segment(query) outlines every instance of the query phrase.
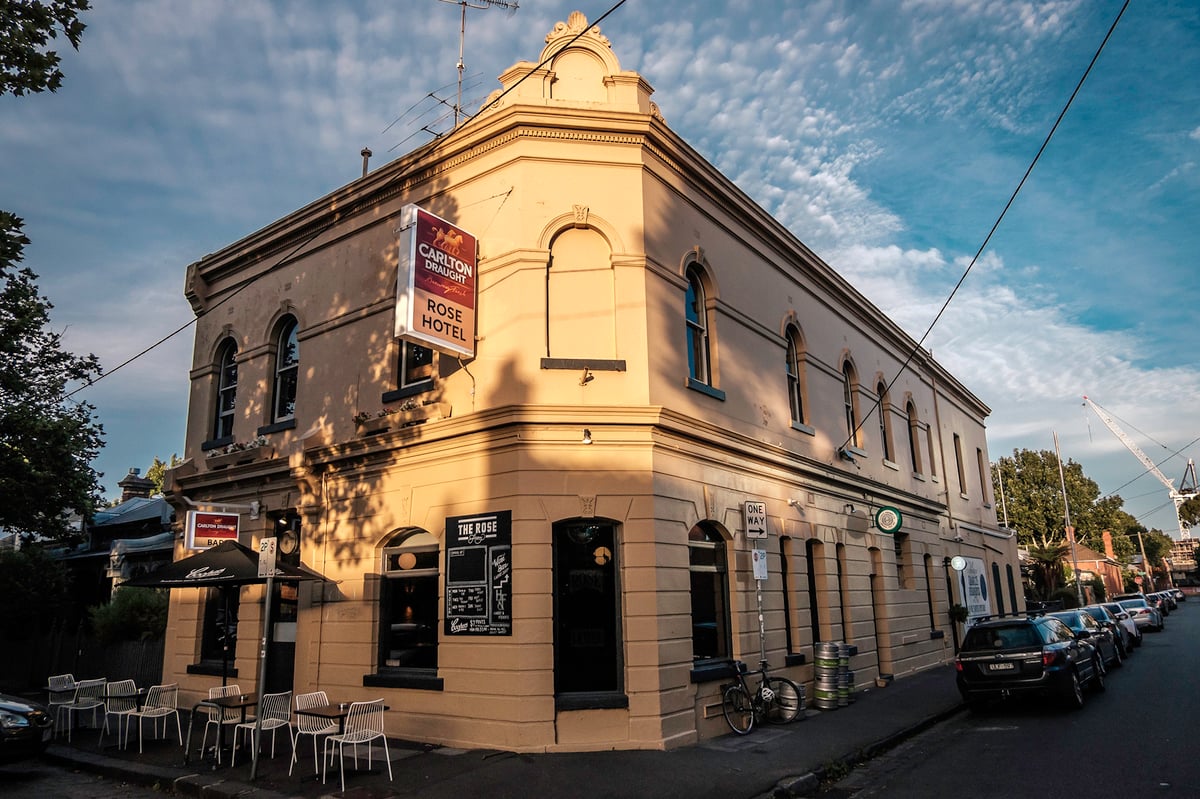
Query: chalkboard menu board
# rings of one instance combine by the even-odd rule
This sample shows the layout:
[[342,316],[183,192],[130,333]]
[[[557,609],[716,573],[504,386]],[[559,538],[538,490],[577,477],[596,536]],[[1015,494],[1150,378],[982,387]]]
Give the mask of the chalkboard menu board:
[[445,586],[446,608],[445,635],[512,635],[512,614],[511,510],[446,518],[446,553]]

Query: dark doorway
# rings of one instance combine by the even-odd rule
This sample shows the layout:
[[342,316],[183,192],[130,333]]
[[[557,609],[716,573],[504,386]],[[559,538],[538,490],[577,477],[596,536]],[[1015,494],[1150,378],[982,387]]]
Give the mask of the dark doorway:
[[[295,582],[275,582],[273,596],[268,599],[273,603],[271,611],[272,629],[268,637],[267,671],[264,692],[280,692],[292,690],[294,679],[299,584]],[[273,515],[277,543],[277,560],[293,566],[299,566],[301,529],[300,518],[294,509]]]
[[556,524],[554,529],[555,643],[555,690],[560,707],[577,705],[581,707],[612,706],[614,699],[623,698],[623,661],[621,643],[620,602],[615,524],[601,521],[587,520]]

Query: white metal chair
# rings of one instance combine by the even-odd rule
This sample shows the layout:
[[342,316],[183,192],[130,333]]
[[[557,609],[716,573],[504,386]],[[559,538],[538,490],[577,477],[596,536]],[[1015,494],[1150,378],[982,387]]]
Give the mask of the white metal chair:
[[[297,763],[298,742],[301,735],[311,735],[313,740],[314,764],[314,773],[318,773],[320,769],[317,747],[317,737],[326,736],[339,732],[339,725],[334,721],[312,716],[308,716],[297,713],[293,739],[293,752],[292,759],[289,769],[289,776]],[[298,694],[295,698],[296,710],[330,704],[325,691],[317,691],[312,693]]]
[[76,713],[91,711],[93,716],[93,725],[97,725],[97,712],[105,707],[104,696],[105,686],[107,682],[106,678],[97,678],[77,682],[74,696],[71,702],[62,705],[58,712],[67,712],[67,723],[68,741],[71,740],[74,718]]
[[323,785],[327,776],[327,767],[333,756],[332,750],[335,745],[338,751],[341,791],[345,792],[344,748],[348,744],[353,747],[354,767],[358,770],[358,745],[367,744],[368,769],[372,762],[372,752],[371,741],[383,740],[384,758],[387,765],[390,781],[393,777],[383,720],[384,706],[383,698],[372,701],[351,703],[345,725],[345,732],[327,737],[325,744],[325,755],[322,781]]
[[[267,694],[262,696],[260,711],[261,726],[255,721],[240,722],[234,729],[234,749],[230,766],[235,766],[239,731],[243,734],[244,740],[253,737],[257,727],[263,732],[271,731],[271,758],[275,757],[275,741],[277,729],[287,727],[288,739],[294,750],[295,743],[292,732],[291,713],[291,691]],[[260,740],[255,740],[255,749],[260,745]]]
[[[205,730],[201,746],[201,751],[206,751],[207,736],[210,727],[216,727],[217,747],[217,763],[221,763],[221,742],[223,726],[235,726],[243,721],[241,710],[210,707],[205,706],[201,708],[208,716],[205,726]],[[208,695],[210,699],[242,695],[242,690],[238,684],[210,688]]]
[[55,734],[57,735],[61,728],[59,717],[61,709],[72,702],[75,697],[75,689],[76,683],[72,674],[63,674],[48,677],[47,687],[49,688],[47,706],[54,717],[55,723]]
[[178,683],[172,684],[156,685],[149,688],[145,704],[131,716],[137,717],[139,729],[139,753],[143,753],[143,720],[148,719],[152,720],[154,736],[158,734],[158,720],[163,720],[163,734],[166,735],[166,721],[172,714],[175,718],[180,745],[184,745],[178,709]]
[[109,716],[117,716],[117,722],[118,745],[123,748],[127,745],[130,716],[138,710],[137,695],[137,688],[134,680],[127,679],[107,683],[104,690],[104,723],[100,733],[98,744],[102,743],[104,735],[108,730]]

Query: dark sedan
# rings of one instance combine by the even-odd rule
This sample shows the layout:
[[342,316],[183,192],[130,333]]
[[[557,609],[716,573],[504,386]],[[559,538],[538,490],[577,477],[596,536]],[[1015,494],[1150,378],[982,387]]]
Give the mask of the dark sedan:
[[1060,620],[1070,628],[1077,638],[1087,640],[1098,650],[1103,665],[1118,667],[1122,665],[1124,658],[1114,630],[1102,625],[1084,609],[1076,609],[1048,614]]
[[41,704],[6,694],[0,694],[0,759],[0,763],[10,763],[36,756],[45,750],[53,735],[53,720]]

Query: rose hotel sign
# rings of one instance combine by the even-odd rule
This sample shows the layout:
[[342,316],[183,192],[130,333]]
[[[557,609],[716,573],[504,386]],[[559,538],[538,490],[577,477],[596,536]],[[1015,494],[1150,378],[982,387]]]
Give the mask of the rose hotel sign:
[[240,518],[239,514],[197,511],[187,511],[185,533],[185,544],[188,549],[208,549],[227,540],[238,540]]
[[395,332],[396,337],[421,343],[433,349],[468,357],[474,357],[475,326],[477,240],[472,234],[410,203],[402,209],[401,215]]

